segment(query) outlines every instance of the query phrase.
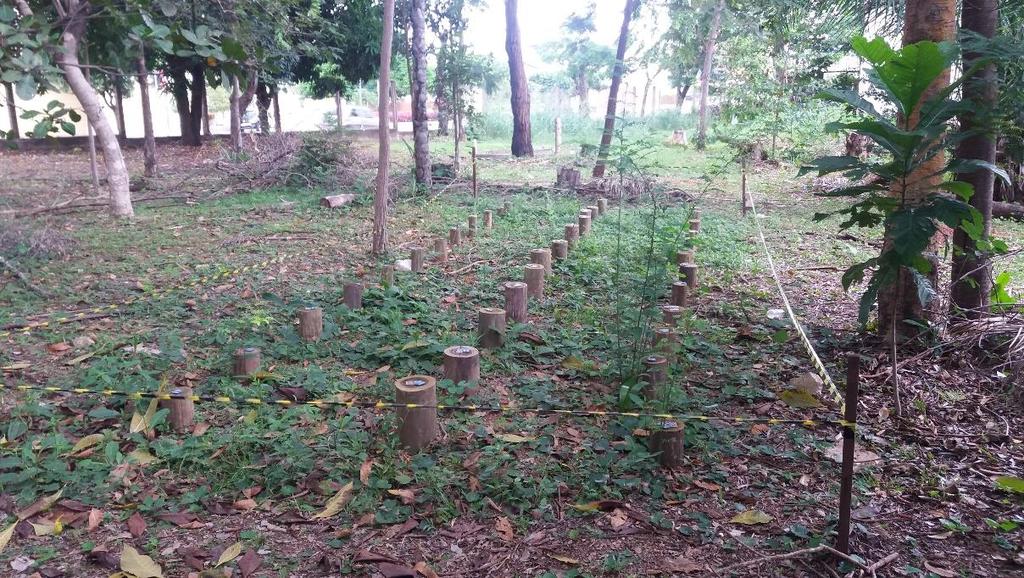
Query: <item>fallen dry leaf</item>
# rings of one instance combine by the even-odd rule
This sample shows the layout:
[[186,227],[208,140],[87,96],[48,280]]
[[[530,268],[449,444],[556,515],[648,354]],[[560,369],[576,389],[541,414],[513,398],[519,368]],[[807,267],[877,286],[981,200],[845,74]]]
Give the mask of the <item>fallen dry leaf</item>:
[[510,522],[507,517],[502,516],[495,519],[495,529],[501,539],[507,542],[511,542],[515,539],[514,531]]
[[440,578],[438,574],[428,565],[423,561],[415,563],[414,570],[426,578]]
[[240,542],[236,542],[224,550],[219,557],[214,567],[218,567],[228,563],[236,558],[241,554],[243,546]]
[[695,479],[692,483],[696,486],[709,491],[717,491],[721,489],[720,485]]
[[361,466],[359,476],[360,481],[363,485],[367,485],[369,482],[369,478],[373,465],[373,460],[366,460]]
[[959,573],[948,569],[932,565],[926,560],[924,563],[925,569],[943,578],[955,578],[960,575]]
[[325,508],[320,512],[314,515],[311,519],[324,519],[332,517],[338,514],[347,504],[351,500],[352,496],[353,483],[349,482],[343,487],[325,504]]
[[162,569],[153,559],[148,556],[141,554],[132,547],[124,544],[120,559],[120,569],[130,574],[136,578],[163,578]]
[[244,555],[239,559],[238,563],[239,569],[243,578],[249,578],[252,574],[258,570],[262,563],[261,558],[259,557],[254,549],[248,549]]
[[415,491],[408,489],[390,489],[386,491],[392,495],[399,497],[401,501],[404,505],[412,505],[415,501]]
[[578,565],[580,561],[571,557],[555,553],[547,552],[547,556],[553,559],[568,565]]
[[733,523],[748,525],[764,524],[772,521],[774,518],[765,512],[758,510],[746,510],[746,511],[739,513],[730,520]]
[[623,510],[619,509],[615,509],[612,513],[609,514],[609,521],[613,529],[617,529],[625,525],[628,521],[628,516]]
[[88,518],[87,531],[91,532],[98,528],[102,521],[104,517],[104,513],[100,510],[94,508],[89,511]]
[[687,558],[681,556],[663,560],[659,570],[666,572],[674,572],[689,573],[698,572],[703,569],[703,565],[697,563]]
[[139,513],[135,512],[127,519],[127,526],[129,531],[133,537],[138,538],[142,537],[146,530],[147,525],[145,521]]
[[232,506],[235,509],[243,511],[249,511],[254,509],[257,507],[257,503],[254,499],[248,498],[238,500],[233,503]]

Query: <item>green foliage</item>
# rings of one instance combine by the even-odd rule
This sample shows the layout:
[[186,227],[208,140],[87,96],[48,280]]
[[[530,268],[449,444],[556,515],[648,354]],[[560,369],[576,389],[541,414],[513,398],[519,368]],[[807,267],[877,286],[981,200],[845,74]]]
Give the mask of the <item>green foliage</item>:
[[[959,182],[946,183],[931,190],[919,190],[922,184],[909,181],[917,169],[944,152],[945,148],[964,135],[948,135],[948,124],[963,107],[950,98],[959,81],[929,100],[923,100],[923,93],[951,63],[956,53],[951,45],[924,41],[895,51],[883,40],[858,38],[853,41],[855,52],[872,65],[868,78],[885,98],[885,103],[900,112],[896,121],[891,120],[855,92],[835,89],[823,92],[820,98],[848,105],[861,115],[860,121],[833,124],[833,129],[858,132],[869,137],[885,152],[881,158],[864,159],[847,156],[819,158],[801,169],[801,174],[814,171],[819,175],[841,173],[855,183],[823,195],[858,199],[854,204],[833,213],[846,216],[840,228],[884,226],[892,238],[879,256],[850,267],[843,276],[844,288],[863,281],[868,270],[872,270],[860,303],[859,319],[865,324],[881,289],[897,281],[900,271],[909,270],[916,281],[919,301],[926,302],[935,291],[926,280],[933,267],[924,255],[941,223],[951,227],[961,227],[975,238],[983,216],[965,202],[973,192],[968,184]],[[980,169],[999,170],[982,162],[953,159],[940,172],[967,172]],[[919,120],[911,126],[907,114],[919,110]],[[889,195],[890,185],[900,196]],[[926,182],[931,176],[915,178]]]

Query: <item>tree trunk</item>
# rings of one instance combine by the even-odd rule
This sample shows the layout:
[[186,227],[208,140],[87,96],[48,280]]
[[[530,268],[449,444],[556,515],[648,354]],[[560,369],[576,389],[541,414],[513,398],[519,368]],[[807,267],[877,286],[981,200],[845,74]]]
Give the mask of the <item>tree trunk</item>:
[[123,139],[127,138],[124,111],[123,92],[120,78],[115,78],[114,83],[115,101],[116,107],[115,114],[117,125],[118,136]]
[[397,139],[399,135],[398,118],[398,104],[397,87],[395,81],[391,80],[389,87],[390,116],[391,116],[392,129],[394,136]]
[[240,93],[239,82],[237,76],[231,76],[231,83],[230,106],[230,147],[236,152],[241,151],[241,120]]
[[516,157],[526,157],[533,156],[533,152],[530,118],[530,97],[528,83],[523,61],[518,20],[518,0],[505,0],[506,32],[506,41],[505,45],[509,63],[511,95],[511,106],[513,118],[513,131],[511,149],[512,155]]
[[[909,271],[902,270],[896,282],[882,288],[879,293],[878,332],[891,340],[894,330],[898,337],[916,334],[921,329],[906,321],[933,319],[937,312],[934,307],[925,307],[918,298],[917,281]],[[906,5],[903,39],[904,46],[924,40],[939,42],[954,40],[956,27],[956,0],[909,0]],[[917,168],[905,181],[911,184],[901,191],[899,182],[893,185],[892,195],[905,199],[906,204],[911,206],[920,203],[936,190],[943,178],[942,168],[945,164],[945,155],[940,152]],[[939,265],[938,251],[948,233],[940,231],[933,240],[932,247],[925,256],[932,264],[932,271],[924,277],[937,289]],[[950,72],[947,68],[924,93],[922,103],[948,85]],[[918,111],[914,111],[906,123],[909,129],[916,126]],[[891,237],[888,233],[883,250],[888,250],[891,245]]]
[[628,41],[629,25],[633,14],[639,4],[639,0],[626,0],[623,19],[619,34],[615,65],[613,71],[605,120],[604,130],[599,148],[597,162],[593,170],[593,177],[598,178],[603,177],[605,170],[605,165],[613,136],[617,105],[617,97],[625,66],[624,60]]
[[394,23],[395,0],[384,0],[383,19],[383,31],[381,43],[378,94],[378,120],[379,154],[373,210],[373,225],[371,253],[378,255],[385,253],[388,241],[387,228],[387,216],[389,200],[389,183],[390,137],[388,130],[386,113],[390,83],[390,69]]
[[[647,101],[654,78],[652,77],[647,77],[645,82],[639,115],[641,118],[645,116],[647,108]],[[652,103],[652,113],[654,113],[654,106]]]
[[275,127],[275,132],[279,133],[282,132],[281,119],[279,100],[279,89],[275,86],[273,89],[273,111]]
[[[960,228],[954,231],[953,244],[951,299],[954,311],[961,310],[969,318],[981,317],[988,308],[991,289],[992,265],[987,255],[978,252],[977,244]],[[998,99],[998,79],[996,66],[990,63],[974,78],[968,80],[964,93],[974,106],[959,117],[961,132],[978,128],[986,128],[973,111],[995,109]],[[986,38],[995,37],[999,21],[998,0],[963,0],[960,30],[974,32]],[[956,175],[957,180],[970,183],[975,190],[970,202],[984,217],[984,239],[990,237],[993,206],[994,174],[988,170],[979,170],[974,172]],[[967,138],[958,145],[955,156],[962,159],[978,159],[994,164],[996,160],[996,138],[987,131]],[[964,54],[963,69],[969,69],[982,55],[969,52]]]
[[62,48],[56,55],[57,64],[62,69],[65,79],[84,110],[88,120],[95,129],[103,153],[110,196],[110,206],[112,214],[119,217],[130,217],[134,214],[131,199],[128,173],[117,137],[103,112],[99,96],[84,76],[78,57],[78,41],[85,35],[87,13],[74,1],[67,12],[74,16],[63,25],[62,40]]
[[581,71],[577,76],[574,83],[575,85],[575,91],[579,100],[578,105],[578,113],[585,118],[590,116],[589,95],[589,86],[587,77],[585,72]]
[[174,98],[179,120],[182,144],[188,146],[200,146],[202,142],[202,135],[204,131],[209,136],[208,117],[206,113],[206,91],[204,71],[204,64],[200,62],[191,63],[186,59],[168,54],[167,59],[170,68],[169,73],[172,79],[171,91]]
[[137,68],[137,79],[139,84],[140,98],[142,105],[142,111],[144,134],[144,141],[145,177],[155,177],[157,168],[155,135],[153,124],[152,111],[149,94],[148,77],[148,72],[145,59],[144,45],[140,43],[136,64]]
[[15,96],[12,84],[10,83],[4,83],[6,104],[7,105],[10,129],[15,138],[20,138],[20,135],[18,123],[18,114],[15,105]]
[[714,9],[713,15],[704,49],[704,58],[702,67],[699,106],[698,135],[696,141],[697,150],[703,150],[706,146],[708,122],[708,100],[710,81],[713,68],[714,56],[721,27],[721,16],[724,8],[725,0],[719,0]]
[[[342,108],[342,100],[340,91],[336,91],[334,95],[335,112],[337,121],[336,130],[341,133],[342,130],[343,113]],[[380,114],[377,116],[381,116]]]
[[[206,88],[205,70],[202,65],[198,65],[193,68],[191,75],[192,79],[191,116],[190,122],[193,128],[193,133],[197,135],[195,146],[201,145],[202,140],[198,136],[201,127],[201,134],[206,137],[212,137],[212,132],[210,122],[210,115],[208,103],[208,97]],[[196,93],[197,90],[201,92],[198,96]]]
[[691,87],[691,84],[686,84],[680,87],[677,87],[677,100],[676,105],[678,113],[682,113],[683,106],[686,98]]
[[427,110],[427,70],[425,40],[425,21],[424,17],[426,0],[413,0],[411,16],[412,32],[412,68],[412,102],[415,169],[415,180],[417,185],[429,189],[432,178],[429,145],[429,124]]
[[256,92],[256,100],[258,112],[260,130],[260,134],[265,135],[270,134],[270,127],[269,112],[273,99],[273,88],[262,82],[259,81]]
[[259,80],[259,71],[253,68],[247,68],[248,76],[246,85],[244,90],[241,90],[239,98],[239,107],[240,119],[244,118],[245,113],[252,102],[257,90]]

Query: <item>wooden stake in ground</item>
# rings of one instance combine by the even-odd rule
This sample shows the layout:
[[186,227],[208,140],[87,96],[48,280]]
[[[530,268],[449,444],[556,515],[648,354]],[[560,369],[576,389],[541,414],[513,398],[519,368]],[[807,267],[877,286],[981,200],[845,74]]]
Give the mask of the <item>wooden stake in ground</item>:
[[474,386],[480,378],[479,352],[475,347],[461,345],[445,348],[443,365],[445,378],[455,383],[467,383]]
[[460,227],[456,226],[449,229],[449,235],[448,242],[451,247],[455,247],[461,243],[461,232]]
[[651,453],[659,453],[659,462],[662,467],[670,469],[682,466],[684,454],[684,427],[682,422],[671,420],[665,420],[656,424],[651,437]]
[[[474,200],[478,198],[478,180],[477,157],[477,142],[474,138],[471,151],[472,169],[472,192]],[[471,229],[475,229],[475,227],[471,227]]]
[[422,273],[424,270],[425,252],[425,248],[418,246],[410,247],[411,272]]
[[540,248],[531,250],[530,255],[531,263],[542,265],[544,267],[546,274],[550,274],[552,271],[552,254],[549,248]]
[[701,226],[701,222],[700,218],[694,218],[689,221],[689,229],[692,234],[696,234],[700,232]]
[[173,396],[184,398],[182,399],[173,399],[160,402],[162,407],[169,408],[168,421],[175,432],[181,433],[192,430],[194,418],[194,402],[191,398],[193,391],[191,387],[182,386],[173,388],[169,393]]
[[581,211],[578,217],[578,222],[579,236],[582,237],[589,233],[591,226],[591,217],[588,209],[583,211]]
[[690,294],[695,296],[695,292],[698,286],[697,283],[697,265],[693,263],[684,263],[679,265],[680,278],[686,282],[689,288]]
[[309,342],[318,341],[322,335],[323,327],[323,316],[321,307],[312,306],[308,306],[299,310],[299,333],[301,338],[305,341]]
[[599,215],[602,215],[606,213],[608,208],[608,202],[606,198],[599,198],[597,201],[597,206],[599,210]]
[[506,317],[508,321],[519,323],[523,323],[527,322],[528,307],[527,303],[528,287],[526,283],[513,281],[504,284],[505,307]]
[[677,264],[680,265],[687,263],[695,263],[695,252],[691,249],[687,250],[681,250],[677,252]]
[[343,299],[346,306],[351,310],[357,310],[362,308],[362,300],[364,288],[362,283],[358,282],[351,282],[345,284],[343,288]]
[[434,239],[433,250],[434,248],[434,261],[441,263],[448,261],[448,241],[441,237]]
[[259,349],[251,346],[236,349],[233,356],[232,376],[236,378],[243,379],[247,378],[258,372],[261,366],[261,353]]
[[656,329],[655,328],[652,347],[657,353],[664,356],[670,360],[674,359],[679,343],[679,336],[673,328],[669,327],[661,327]]
[[649,355],[643,359],[644,371],[642,378],[646,385],[644,387],[642,392],[645,398],[652,399],[657,396],[659,387],[667,382],[667,369],[668,363],[666,357],[659,355]]
[[588,209],[592,221],[596,220],[596,219],[601,213],[599,207],[596,205],[591,205],[587,207],[587,211]]
[[671,287],[671,297],[670,302],[671,304],[682,308],[687,306],[688,292],[688,284],[684,281],[675,281]]
[[512,205],[511,201],[507,200],[505,200],[503,204],[504,214],[505,215],[510,215],[512,210]]
[[578,224],[567,224],[564,228],[564,236],[566,240],[568,247],[571,248],[575,245],[579,238],[580,234],[580,229]]
[[682,307],[674,305],[663,305],[661,308],[663,316],[663,322],[668,325],[673,327],[677,325],[682,316]]
[[[436,438],[439,432],[436,407],[426,407],[422,408],[398,408],[396,412],[398,423],[399,439],[402,447],[411,451],[417,451],[425,447]],[[432,377],[420,375],[412,375],[395,381],[395,399],[397,404],[410,404],[432,406],[437,406],[436,387],[436,381]]]
[[562,142],[562,121],[561,117],[556,117],[554,121],[554,156],[557,157],[559,156]]
[[382,286],[386,288],[390,287],[394,285],[394,281],[395,265],[386,265],[381,268],[381,282]]
[[468,226],[467,231],[467,238],[470,239],[476,238],[475,237],[477,229],[477,215],[469,215],[467,221]]
[[495,349],[500,347],[504,344],[506,327],[506,311],[499,308],[481,308],[478,312],[478,341],[481,348],[488,349]]
[[[843,459],[841,476],[840,507],[838,529],[837,549],[845,554],[849,554],[850,531],[855,451],[855,430],[853,426],[843,427]],[[850,424],[855,424],[857,420],[857,411],[859,388],[860,357],[856,354],[849,354],[847,358],[847,377],[844,420]]]
[[551,242],[550,253],[553,258],[559,260],[563,260],[567,258],[568,254],[568,241],[564,239],[556,239]]
[[493,212],[490,210],[485,210],[483,213],[483,223],[485,229],[493,229]]
[[535,299],[542,299],[544,295],[544,285],[545,267],[541,265],[531,263],[525,266],[524,271],[525,282],[528,288],[527,291],[529,297]]

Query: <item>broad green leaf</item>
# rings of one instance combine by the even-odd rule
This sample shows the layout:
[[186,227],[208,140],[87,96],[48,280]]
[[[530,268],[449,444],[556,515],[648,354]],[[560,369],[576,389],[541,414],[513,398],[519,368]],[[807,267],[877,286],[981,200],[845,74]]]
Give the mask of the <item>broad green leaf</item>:
[[797,408],[814,408],[821,407],[821,403],[814,395],[802,390],[785,390],[779,394],[779,398],[790,407]]
[[348,503],[352,497],[353,483],[349,482],[334,496],[325,504],[325,508],[320,512],[314,515],[311,519],[325,519],[330,518],[338,514]]
[[774,518],[763,511],[757,510],[746,510],[746,511],[739,513],[730,520],[731,522],[746,525],[752,525],[763,524],[771,522]]
[[863,36],[855,37],[851,42],[851,46],[856,54],[872,64],[877,66],[895,58],[897,54],[895,50],[889,46],[886,40],[881,37],[877,37],[869,41]]
[[85,436],[77,441],[72,449],[64,455],[73,455],[92,447],[102,442],[105,438],[104,434],[97,433]]
[[150,557],[140,553],[131,546],[127,544],[123,546],[120,559],[120,569],[124,572],[128,573],[136,578],[163,578],[162,568],[156,563]]
[[1011,492],[1018,493],[1024,493],[1024,479],[1012,476],[1001,476],[996,479],[996,486],[1000,489]]
[[969,183],[961,181],[952,181],[944,183],[939,186],[940,189],[948,191],[956,195],[967,203],[974,194],[974,187]]
[[145,465],[159,460],[147,451],[142,449],[136,449],[129,453],[127,456],[128,461],[132,463],[136,463],[140,465]]

